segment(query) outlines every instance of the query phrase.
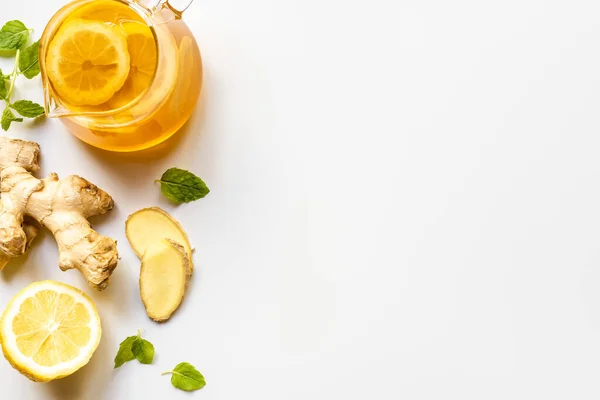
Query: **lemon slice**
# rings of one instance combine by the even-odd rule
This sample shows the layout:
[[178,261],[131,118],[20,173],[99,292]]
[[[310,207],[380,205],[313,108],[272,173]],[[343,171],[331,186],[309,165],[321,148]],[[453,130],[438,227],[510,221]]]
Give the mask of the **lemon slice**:
[[129,74],[130,60],[126,38],[121,29],[115,25],[94,21],[75,19],[63,25],[51,41],[46,57],[47,73],[54,88],[62,99],[71,105],[78,106],[88,105],[93,106],[107,102],[124,84]]
[[127,41],[130,57],[130,68],[129,75],[120,91],[110,100],[109,105],[114,108],[119,108],[131,102],[147,90],[152,82],[157,64],[157,50],[155,38],[150,28],[145,24],[134,22],[122,23],[121,27],[127,36]]
[[101,327],[99,315],[93,302],[85,293],[71,286],[52,281],[42,281],[30,285],[17,294],[10,302],[0,321],[0,338],[4,356],[14,368],[33,381],[45,382],[70,375],[87,364],[98,345],[101,337]]
[[65,21],[66,22],[76,19],[82,19],[109,22],[118,24],[124,21],[134,21],[143,22],[143,19],[133,10],[127,6],[117,1],[111,0],[95,0],[73,11]]
[[[119,125],[124,127],[136,124],[150,123],[149,121],[160,111],[170,112],[170,109],[161,107],[169,101],[175,89],[179,78],[178,74],[179,56],[177,44],[167,25],[162,25],[153,26],[156,33],[154,46],[158,41],[158,46],[161,50],[157,57],[158,59],[155,66],[156,71],[153,75],[154,79],[148,83],[149,87],[147,91],[132,104],[127,113],[122,112],[114,116]],[[113,109],[128,103],[127,99],[128,95],[121,97],[118,93],[114,99],[107,103],[112,106]],[[96,118],[94,122],[104,122],[107,120]],[[153,126],[158,124],[154,121],[152,121]],[[159,131],[163,128],[158,127]]]

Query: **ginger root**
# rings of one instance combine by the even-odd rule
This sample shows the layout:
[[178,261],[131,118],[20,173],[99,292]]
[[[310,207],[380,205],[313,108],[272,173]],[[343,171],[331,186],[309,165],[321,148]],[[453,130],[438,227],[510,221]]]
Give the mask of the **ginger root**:
[[[26,251],[28,250],[31,244],[39,232],[39,228],[30,222],[26,220],[23,224],[23,229],[27,238],[26,247]],[[0,271],[10,262],[11,258],[7,254],[0,253]]]
[[185,294],[192,273],[187,252],[181,244],[169,239],[163,239],[147,249],[142,258],[139,283],[141,297],[148,316],[154,321],[161,322],[168,320],[181,304]]
[[0,136],[0,170],[10,166],[18,166],[32,172],[37,172],[40,168],[38,163],[38,159],[40,150],[38,143],[25,141],[18,139],[14,139]]
[[[34,172],[40,169],[38,163],[38,159],[40,150],[38,143],[24,141],[19,139],[12,139],[0,136],[0,171],[4,168],[11,166],[19,166],[29,171]],[[38,228],[27,221],[24,221],[23,228],[28,239],[26,247],[27,249],[35,237],[38,233]],[[11,257],[0,252],[0,271],[9,263]],[[0,198],[2,197],[0,192]]]
[[108,194],[86,180],[78,176],[70,176],[62,180],[54,173],[42,180],[35,178],[31,173],[39,169],[38,163],[39,147],[36,143],[0,137],[0,269],[5,265],[7,258],[20,256],[26,252],[37,231],[36,227],[23,220],[27,216],[35,220],[53,233],[59,248],[59,265],[62,270],[77,269],[84,275],[90,285],[99,290],[106,289],[110,276],[118,263],[118,254],[115,241],[108,237],[102,236],[93,230],[87,218],[105,213],[114,207],[113,200]]

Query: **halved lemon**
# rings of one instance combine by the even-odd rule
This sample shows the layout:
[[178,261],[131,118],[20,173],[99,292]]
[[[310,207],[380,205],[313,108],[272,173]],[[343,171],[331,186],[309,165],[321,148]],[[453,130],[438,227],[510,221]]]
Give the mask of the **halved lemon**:
[[121,89],[128,77],[130,68],[130,58],[128,50],[126,36],[118,26],[97,21],[91,21],[80,19],[76,19],[64,24],[51,41],[46,56],[47,74],[54,88],[62,99],[73,106],[92,106],[99,105],[108,101]]
[[99,344],[101,336],[101,327],[100,318],[93,302],[85,293],[71,286],[53,281],[42,281],[30,285],[17,294],[10,302],[0,320],[0,339],[4,356],[14,368],[33,381],[44,382],[65,377],[72,374],[87,364]]
[[134,21],[143,22],[143,19],[133,10],[124,4],[114,0],[95,0],[79,8],[72,12],[65,22],[75,19],[97,20],[98,21],[110,22],[118,24],[124,21]]
[[157,65],[157,48],[154,36],[150,28],[145,24],[134,22],[122,23],[121,27],[125,33],[127,38],[127,43],[130,56],[130,69],[128,77],[120,91],[110,100],[109,105],[114,108],[119,108],[131,102],[147,90],[152,82]]

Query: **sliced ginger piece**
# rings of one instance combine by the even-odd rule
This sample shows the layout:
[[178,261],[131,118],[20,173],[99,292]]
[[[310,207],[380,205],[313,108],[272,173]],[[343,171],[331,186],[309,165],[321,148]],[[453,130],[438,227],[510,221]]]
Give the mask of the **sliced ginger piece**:
[[157,207],[152,207],[139,210],[128,217],[126,224],[126,235],[131,246],[138,257],[141,259],[148,249],[157,245],[166,238],[171,239],[184,247],[188,257],[191,271],[193,271],[192,250],[187,235],[178,221],[177,221],[165,211]]
[[184,297],[191,275],[190,260],[184,246],[170,239],[164,239],[149,247],[143,255],[140,276],[140,294],[148,315],[153,320],[159,322],[168,320],[180,305]]
[[188,283],[193,271],[192,252],[187,235],[179,223],[165,211],[155,207],[140,210],[129,216],[126,222],[126,235],[130,244],[134,251],[142,260],[142,265],[140,275],[140,293],[148,315],[152,319],[159,322],[168,320],[182,302]]

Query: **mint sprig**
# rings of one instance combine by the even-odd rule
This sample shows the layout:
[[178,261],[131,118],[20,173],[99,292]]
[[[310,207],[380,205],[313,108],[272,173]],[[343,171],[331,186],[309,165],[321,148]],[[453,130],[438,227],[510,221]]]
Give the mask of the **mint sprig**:
[[5,107],[0,121],[0,125],[3,130],[7,131],[13,122],[23,122],[23,118],[16,117],[12,111],[13,110],[22,116],[28,118],[36,118],[44,114],[44,108],[40,105],[28,100],[17,101],[13,103],[11,99],[18,75],[24,75],[27,79],[31,79],[40,73],[39,60],[39,42],[34,43],[28,47],[24,47],[29,37],[33,30],[26,27],[22,22],[16,20],[7,22],[0,30],[0,51],[15,51],[15,59],[13,71],[7,75],[0,70],[0,99],[5,101]]
[[148,341],[141,338],[141,331],[138,331],[138,335],[127,337],[120,345],[116,356],[114,360],[114,367],[115,369],[120,367],[127,362],[137,359],[141,364],[152,364],[155,352],[154,346]]

